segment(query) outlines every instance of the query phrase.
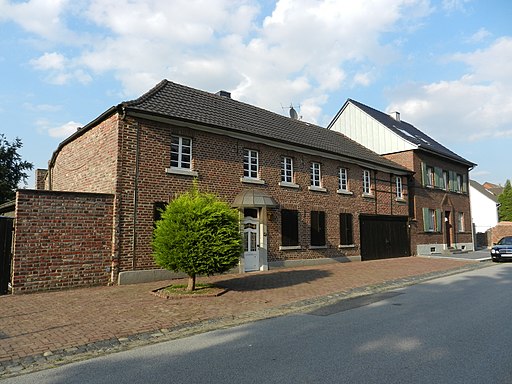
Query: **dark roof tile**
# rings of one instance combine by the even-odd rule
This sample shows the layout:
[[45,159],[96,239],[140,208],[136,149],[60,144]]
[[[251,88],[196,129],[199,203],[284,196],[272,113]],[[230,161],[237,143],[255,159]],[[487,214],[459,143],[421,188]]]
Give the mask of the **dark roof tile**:
[[227,130],[248,134],[252,136],[271,139],[280,142],[351,158],[397,170],[407,171],[407,169],[379,155],[341,134],[316,125],[286,117],[230,98],[199,90],[171,82],[167,80],[163,80],[151,90],[137,99],[123,103],[127,110],[137,111],[205,125]]

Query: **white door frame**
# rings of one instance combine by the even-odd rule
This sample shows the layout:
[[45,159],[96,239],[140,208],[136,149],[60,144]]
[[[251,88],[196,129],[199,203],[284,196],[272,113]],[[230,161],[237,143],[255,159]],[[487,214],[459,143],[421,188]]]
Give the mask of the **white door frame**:
[[244,247],[244,272],[252,271],[256,271],[260,269],[260,260],[259,256],[260,242],[260,224],[258,219],[253,217],[244,217],[243,221]]

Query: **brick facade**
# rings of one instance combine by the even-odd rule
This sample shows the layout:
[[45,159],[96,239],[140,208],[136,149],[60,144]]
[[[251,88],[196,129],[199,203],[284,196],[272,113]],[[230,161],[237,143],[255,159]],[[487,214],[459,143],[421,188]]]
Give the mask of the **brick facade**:
[[[469,250],[473,249],[472,225],[470,207],[470,201],[468,193],[469,185],[464,192],[454,192],[436,187],[426,187],[422,185],[422,162],[432,167],[455,172],[464,176],[466,184],[469,179],[467,166],[433,154],[413,150],[384,155],[385,157],[402,165],[414,171],[414,178],[410,178],[410,194],[412,198],[410,202],[411,234],[411,248],[413,252],[421,254],[440,253],[446,251],[450,248]],[[443,213],[443,224],[440,232],[428,232],[424,230],[423,208],[439,210]],[[457,228],[457,213],[464,213],[463,228]],[[448,215],[449,225],[449,236],[450,244],[447,243],[447,228],[444,215]]]
[[113,212],[114,202],[113,195],[59,192],[35,190],[18,190],[16,200],[16,209],[12,284],[14,293],[25,293],[44,290],[56,290],[66,288],[105,285],[111,281],[111,270],[113,249]]

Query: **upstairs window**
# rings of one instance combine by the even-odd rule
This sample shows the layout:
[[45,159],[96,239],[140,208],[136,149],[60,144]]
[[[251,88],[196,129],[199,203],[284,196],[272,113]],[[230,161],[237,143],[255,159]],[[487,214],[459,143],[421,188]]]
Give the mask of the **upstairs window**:
[[341,191],[348,191],[348,172],[346,168],[340,168],[339,171],[339,182],[338,189]]
[[321,187],[321,164],[317,162],[312,162],[311,165],[311,186],[314,187]]
[[191,170],[192,146],[192,140],[189,138],[179,136],[171,135],[171,168]]
[[402,178],[398,176],[396,178],[396,198],[399,199],[403,199],[403,193]]
[[293,183],[293,159],[290,157],[282,157],[281,162],[281,181],[285,183]]
[[371,172],[368,170],[363,170],[363,194],[366,195],[370,195],[371,193]]
[[258,179],[259,175],[258,151],[254,150],[246,149],[244,151],[244,178]]

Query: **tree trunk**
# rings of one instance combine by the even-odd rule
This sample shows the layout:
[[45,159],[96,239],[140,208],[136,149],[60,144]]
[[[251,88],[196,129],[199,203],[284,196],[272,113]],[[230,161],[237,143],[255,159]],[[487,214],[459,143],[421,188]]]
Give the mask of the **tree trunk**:
[[193,275],[189,275],[188,283],[187,287],[187,291],[194,291],[195,289],[196,281],[196,277],[194,273]]

